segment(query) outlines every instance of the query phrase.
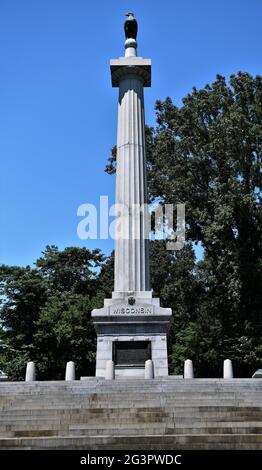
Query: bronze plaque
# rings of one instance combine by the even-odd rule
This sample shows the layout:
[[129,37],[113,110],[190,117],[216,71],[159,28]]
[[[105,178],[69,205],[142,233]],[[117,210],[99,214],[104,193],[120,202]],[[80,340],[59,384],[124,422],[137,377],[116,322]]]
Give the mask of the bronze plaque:
[[145,361],[151,359],[151,341],[115,341],[113,344],[113,359],[116,366],[140,367],[144,367]]

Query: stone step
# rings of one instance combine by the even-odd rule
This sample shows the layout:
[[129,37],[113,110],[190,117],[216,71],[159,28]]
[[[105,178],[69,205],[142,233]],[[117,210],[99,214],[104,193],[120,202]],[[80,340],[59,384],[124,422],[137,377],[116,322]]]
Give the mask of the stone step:
[[[150,436],[155,435],[172,435],[175,433],[178,435],[199,434],[199,429],[194,427],[188,428],[166,427],[160,428],[157,426],[150,426],[147,430],[147,432],[139,427],[135,428],[120,429],[112,428],[113,429],[107,428],[106,430],[100,429],[96,429],[96,436],[122,436],[123,434],[128,437],[133,435],[140,436],[144,436],[150,434]],[[58,437],[79,436],[79,431],[75,430],[68,431],[61,429],[37,429],[31,430],[20,430],[12,432],[8,431],[5,435],[0,434],[0,439],[3,437],[43,437],[56,436]],[[239,435],[256,434],[261,435],[261,428],[252,427],[250,428],[242,427],[244,428],[227,428],[229,427],[219,428],[214,427],[208,428],[201,429],[201,433],[206,435],[215,434],[223,436],[225,434],[235,434]],[[86,429],[81,431],[81,436],[94,436],[94,430]]]
[[115,395],[99,395],[99,394],[80,397],[72,395],[65,397],[61,396],[47,395],[27,396],[21,397],[19,396],[10,398],[7,400],[3,400],[0,396],[0,401],[1,405],[10,404],[14,402],[21,403],[28,402],[40,403],[44,400],[49,400],[53,403],[69,403],[73,396],[75,402],[88,403],[98,402],[105,403],[110,399],[113,403],[118,403],[119,399],[123,402],[128,402],[131,400],[135,403],[141,401],[141,397],[143,400],[156,401],[173,401],[171,402],[180,401],[182,402],[187,400],[198,401],[203,401],[207,400],[211,402],[215,402],[219,399],[221,401],[232,402],[241,400],[250,401],[256,400],[261,403],[262,401],[262,394],[230,395],[225,395],[214,392],[214,395],[194,394],[190,395],[182,394],[180,395],[176,394],[168,395],[164,393],[162,394],[156,394],[146,395],[142,393],[138,394],[122,395],[113,396]]
[[262,379],[249,379],[245,382],[238,381],[237,379],[229,380],[228,379],[220,381],[213,379],[213,382],[207,382],[201,378],[200,383],[198,379],[177,381],[179,382],[168,382],[153,380],[148,380],[137,383],[135,381],[119,383],[117,380],[105,381],[102,383],[88,383],[76,381],[70,382],[61,381],[55,382],[0,382],[0,389],[4,391],[11,391],[15,389],[19,391],[28,391],[28,392],[39,389],[43,390],[45,388],[49,390],[95,390],[115,390],[150,389],[153,387],[159,389],[178,389],[185,390],[190,389],[193,384],[196,389],[200,389],[223,388],[228,390],[232,390],[237,386],[238,389],[245,389],[247,390],[255,387],[261,390],[262,383]]
[[240,404],[243,406],[254,406],[258,407],[261,406],[262,399],[241,398],[231,399],[221,399],[218,395],[216,400],[207,398],[201,398],[167,399],[163,397],[147,399],[142,396],[138,399],[134,399],[122,400],[120,396],[118,400],[108,398],[107,400],[74,400],[72,399],[67,401],[63,400],[53,400],[46,398],[39,400],[29,399],[31,400],[14,400],[9,403],[1,403],[0,410],[4,410],[8,408],[15,408],[19,407],[24,408],[33,406],[37,408],[42,407],[44,403],[48,403],[50,407],[80,407],[87,406],[91,408],[99,408],[103,407],[118,408],[119,406],[124,407],[133,407],[141,408],[141,406],[160,406],[158,405],[167,406],[192,406],[215,406],[219,403],[222,406],[236,406]]
[[138,379],[134,379],[130,380],[126,379],[110,381],[102,379],[98,381],[94,376],[88,381],[78,381],[78,380],[70,382],[60,381],[47,381],[21,382],[1,382],[0,386],[2,390],[16,388],[21,390],[24,389],[35,389],[39,387],[45,387],[49,389],[65,388],[68,389],[86,389],[95,387],[100,389],[103,388],[119,388],[130,389],[134,387],[140,388],[145,387],[151,388],[152,386],[178,388],[190,388],[194,383],[194,387],[221,387],[234,388],[237,384],[237,387],[244,387],[248,388],[256,386],[261,388],[262,384],[262,379],[199,379],[173,380],[159,379],[157,378],[152,380]]
[[40,397],[35,397],[13,398],[12,400],[4,401],[0,400],[0,407],[13,406],[14,404],[23,405],[29,404],[30,405],[33,403],[39,405],[44,402],[48,402],[54,405],[64,405],[68,406],[73,400],[75,404],[98,405],[106,405],[109,401],[115,406],[120,404],[129,405],[131,401],[135,405],[139,405],[142,401],[146,403],[164,403],[171,404],[180,403],[184,405],[188,402],[195,404],[202,404],[206,403],[212,405],[219,403],[227,405],[233,404],[241,402],[248,404],[256,403],[258,407],[262,402],[262,395],[261,397],[257,395],[227,397],[216,394],[216,398],[208,396],[178,396],[174,395],[170,397],[160,394],[157,396],[145,397],[142,393],[139,396],[135,395],[123,398],[121,396],[117,397],[107,396],[109,397],[85,397],[81,398],[72,396],[67,399],[56,397],[48,397],[44,396]]
[[90,403],[86,402],[72,403],[51,403],[47,400],[44,400],[40,403],[31,402],[29,403],[15,403],[1,407],[0,410],[0,415],[4,414],[7,410],[14,411],[19,410],[30,411],[30,410],[34,411],[46,409],[53,410],[51,409],[66,410],[80,410],[82,409],[97,410],[97,412],[102,409],[108,412],[111,410],[123,410],[127,409],[138,412],[145,408],[149,409],[154,408],[173,408],[178,409],[182,408],[187,410],[192,409],[201,409],[202,411],[205,409],[226,409],[230,410],[236,408],[256,409],[258,411],[262,411],[261,401],[255,402],[248,402],[241,400],[226,402],[228,401],[218,401],[214,402],[204,401],[183,401],[165,402],[164,400],[152,401],[147,401],[142,399],[142,402],[134,403],[131,400],[125,403],[121,403],[118,407],[116,403],[109,401],[105,403],[96,402]]
[[0,426],[1,432],[7,430],[24,429],[49,426],[51,430],[53,427],[76,426],[84,427],[94,429],[112,427],[127,427],[139,424],[139,426],[150,426],[156,423],[161,423],[178,426],[188,426],[201,427],[215,425],[218,427],[227,425],[232,427],[244,425],[249,426],[249,423],[256,423],[256,427],[261,427],[261,418],[259,419],[254,415],[252,416],[244,416],[231,417],[221,416],[220,418],[216,416],[208,416],[200,418],[195,416],[189,417],[182,416],[173,418],[168,416],[151,416],[146,418],[144,417],[131,417],[113,418],[107,421],[101,420],[89,419],[87,423],[85,416],[78,419],[67,417],[64,419],[58,419],[50,417],[40,418],[31,420],[29,419],[5,420]]
[[[200,429],[196,427],[186,428],[182,428],[164,426],[162,428],[158,426],[151,426],[147,428],[147,432],[139,427],[135,428],[117,429],[97,429],[95,434],[98,436],[100,435],[102,436],[106,435],[119,436],[124,433],[127,436],[132,435],[136,435],[143,436],[148,434],[167,435],[176,433],[177,434],[187,435],[188,434],[196,434],[200,433],[207,434],[217,434],[221,435],[226,434],[244,434],[244,435],[252,433],[253,434],[261,434],[261,428],[253,427],[242,427],[244,428],[236,427],[229,428],[227,427],[219,427],[221,428],[213,427],[206,427],[200,430]],[[85,429],[81,431],[81,436],[94,436],[94,431],[89,429]],[[70,433],[66,433],[66,435],[76,436],[80,433],[76,430],[71,430]],[[57,436],[59,432],[58,430]]]
[[262,434],[210,434],[203,434],[199,435],[192,434],[148,435],[142,436],[125,435],[121,436],[68,436],[56,437],[14,438],[0,438],[0,447],[2,450],[7,449],[11,450],[20,449],[64,449],[71,450],[83,449],[102,450],[106,449],[115,450],[154,450],[184,450],[188,449],[215,450],[225,450],[229,449],[246,450],[262,450]]
[[140,398],[151,400],[159,400],[160,396],[164,400],[185,400],[189,399],[214,401],[218,398],[221,400],[237,400],[241,399],[250,400],[256,399],[257,401],[262,399],[262,393],[255,392],[243,394],[241,393],[224,393],[213,391],[208,394],[206,393],[168,393],[164,392],[154,393],[154,392],[146,394],[140,391],[136,393],[116,394],[98,394],[100,393],[92,394],[84,394],[80,396],[76,394],[59,395],[51,394],[35,394],[9,396],[6,398],[2,396],[0,390],[0,403],[10,403],[15,400],[20,402],[33,400],[41,402],[42,399],[49,399],[55,402],[59,402],[63,401],[68,402],[73,396],[75,400],[95,401],[105,402],[109,399],[116,402],[120,399],[123,401],[133,400],[134,402],[142,399]]
[[252,405],[247,403],[238,403],[236,402],[227,404],[223,403],[220,405],[198,403],[176,403],[173,405],[169,403],[168,404],[154,403],[146,403],[146,402],[135,405],[131,402],[126,404],[122,404],[118,407],[111,403],[107,403],[105,407],[103,404],[93,404],[93,406],[88,406],[88,404],[69,404],[71,406],[51,404],[47,403],[47,404],[42,403],[41,405],[34,404],[30,405],[17,405],[5,408],[0,411],[0,416],[4,416],[6,412],[14,413],[20,411],[25,413],[28,412],[35,413],[39,411],[48,410],[48,411],[57,410],[61,412],[68,410],[76,413],[80,410],[90,410],[90,412],[101,412],[102,409],[105,413],[118,412],[128,410],[133,413],[137,412],[138,413],[145,409],[151,410],[160,408],[168,410],[174,409],[178,411],[182,409],[188,412],[192,409],[201,412],[214,410],[217,411],[235,411],[235,409],[250,410],[256,410],[257,412],[261,412],[262,408],[256,404]]
[[[153,404],[149,405],[145,404],[138,407],[127,406],[117,407],[111,407],[108,403],[108,406],[95,408],[86,406],[78,407],[80,406],[74,407],[51,406],[49,405],[40,407],[20,407],[16,408],[14,407],[7,410],[3,410],[0,412],[0,416],[17,415],[35,415],[43,413],[49,413],[49,415],[56,412],[61,414],[68,413],[72,415],[77,414],[83,414],[85,411],[91,414],[103,415],[118,414],[126,412],[129,414],[132,413],[142,414],[144,409],[153,412],[159,408],[159,403],[155,407]],[[200,405],[190,406],[167,406],[163,405],[160,409],[166,413],[174,413],[176,414],[182,412],[187,414],[194,413],[208,413],[210,412],[221,413],[225,412],[230,413],[241,412],[248,413],[254,411],[261,415],[262,411],[261,408],[246,406],[224,406],[220,407],[212,406],[205,407]]]
[[183,406],[177,407],[169,407],[165,406],[161,407],[141,408],[103,408],[96,409],[82,408],[60,408],[51,408],[47,404],[46,407],[33,409],[12,409],[0,412],[1,419],[5,418],[10,419],[14,418],[16,419],[25,417],[33,419],[37,419],[42,416],[58,416],[61,418],[68,416],[72,417],[83,416],[90,419],[92,416],[96,419],[103,418],[101,419],[109,418],[113,416],[118,417],[123,416],[121,417],[143,416],[147,417],[151,415],[156,416],[160,415],[176,417],[197,416],[201,417],[210,416],[227,416],[231,417],[237,415],[241,416],[254,415],[262,418],[262,409],[255,407],[238,406],[232,407],[222,407],[224,406],[210,407],[203,406],[195,407],[190,407],[184,408]]
[[41,428],[60,428],[76,426],[80,426],[80,428],[98,429],[101,428],[106,429],[107,427],[122,428],[128,428],[134,426],[149,427],[156,423],[170,426],[187,427],[193,426],[198,428],[208,426],[210,427],[214,425],[218,427],[225,426],[231,427],[242,426],[252,426],[248,423],[256,423],[255,427],[261,427],[261,420],[256,420],[254,416],[249,416],[236,419],[221,417],[220,421],[217,417],[207,417],[202,419],[198,419],[194,417],[186,419],[182,417],[179,419],[172,419],[169,417],[153,417],[150,419],[131,419],[127,418],[119,420],[116,418],[106,422],[103,420],[98,421],[92,420],[86,422],[85,419],[68,419],[62,420],[49,418],[40,420],[21,420],[5,421],[0,427],[0,432],[4,432],[8,430],[12,430]]
[[[86,430],[93,432],[101,429],[106,434],[108,429],[117,430],[133,429],[138,427],[138,421],[134,420],[126,422],[122,422],[118,423],[116,419],[114,422],[99,423],[93,422],[89,423],[78,421],[71,423],[71,421],[65,421],[61,422],[54,420],[43,420],[36,423],[26,422],[17,422],[14,424],[10,424],[0,425],[0,433],[19,431],[27,431],[29,427],[31,431],[40,429],[45,431],[52,430],[63,430],[68,432],[77,431],[81,433]],[[199,431],[207,428],[214,429],[212,428],[221,429],[233,427],[235,429],[246,429],[254,428],[262,430],[262,423],[257,421],[233,422],[235,423],[224,421],[202,421],[200,422],[193,420],[186,422],[184,420],[178,421],[163,419],[153,421],[139,422],[139,429],[144,432],[146,430],[150,428],[177,429],[189,429],[193,427]]]
[[214,388],[209,390],[207,389],[196,389],[192,390],[192,388],[184,390],[182,389],[166,389],[168,388],[159,389],[155,388],[151,389],[150,388],[146,389],[139,388],[123,390],[114,389],[110,390],[75,390],[49,390],[44,388],[40,390],[32,390],[16,391],[15,389],[8,391],[1,390],[0,386],[0,394],[3,399],[11,399],[16,396],[20,398],[34,396],[47,396],[47,395],[56,397],[60,396],[66,398],[72,395],[81,397],[86,396],[94,396],[98,395],[102,397],[111,396],[121,396],[140,395],[142,394],[148,396],[163,394],[170,396],[176,395],[181,396],[186,395],[191,396],[194,394],[198,396],[209,396],[215,393],[227,396],[234,396],[236,395],[245,396],[249,394],[258,395],[262,396],[262,389],[247,389],[247,390],[239,388],[231,389],[222,388],[217,390]]
[[98,395],[103,397],[109,396],[142,395],[140,394],[149,395],[155,395],[164,394],[172,396],[175,395],[187,395],[192,396],[194,394],[198,396],[205,395],[205,396],[212,395],[215,393],[227,396],[236,396],[234,395],[246,396],[249,394],[254,394],[262,395],[262,390],[253,388],[251,389],[239,389],[220,389],[216,390],[215,388],[209,390],[205,389],[195,389],[193,393],[192,389],[182,390],[184,389],[165,389],[167,388],[160,389],[154,388],[154,390],[138,388],[123,390],[124,389],[100,390],[58,390],[53,391],[47,389],[24,391],[16,391],[15,389],[8,391],[4,391],[0,389],[0,394],[3,399],[11,399],[15,396],[21,398],[31,396],[45,396],[47,395],[57,397],[60,395],[66,397],[73,395],[81,397],[86,396],[93,396]]

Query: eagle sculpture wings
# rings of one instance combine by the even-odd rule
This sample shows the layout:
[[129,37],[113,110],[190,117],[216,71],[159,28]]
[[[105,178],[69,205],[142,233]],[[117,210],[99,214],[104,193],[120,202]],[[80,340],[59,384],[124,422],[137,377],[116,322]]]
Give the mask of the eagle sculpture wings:
[[126,39],[133,38],[131,39],[136,39],[137,37],[137,33],[138,27],[136,19],[134,18],[134,14],[132,13],[127,13],[126,16],[128,17],[124,24],[124,28]]

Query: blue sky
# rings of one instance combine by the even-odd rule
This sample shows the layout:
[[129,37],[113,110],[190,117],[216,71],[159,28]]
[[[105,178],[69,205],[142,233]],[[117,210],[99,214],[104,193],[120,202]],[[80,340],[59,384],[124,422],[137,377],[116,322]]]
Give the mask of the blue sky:
[[107,253],[113,248],[113,241],[81,241],[77,236],[77,207],[86,202],[97,204],[101,195],[108,195],[113,204],[115,179],[104,173],[105,160],[116,140],[117,106],[117,90],[111,88],[109,66],[109,60],[123,55],[123,24],[125,11],[134,11],[139,22],[139,55],[153,58],[152,88],[145,91],[147,124],[154,124],[154,101],[170,95],[177,104],[195,86],[199,88],[214,80],[216,74],[230,75],[240,70],[261,75],[262,63],[262,0],[161,0],[96,0],[0,0],[0,259],[1,263],[24,265],[33,263],[47,244],[56,244],[61,248],[71,245],[92,248],[99,247]]

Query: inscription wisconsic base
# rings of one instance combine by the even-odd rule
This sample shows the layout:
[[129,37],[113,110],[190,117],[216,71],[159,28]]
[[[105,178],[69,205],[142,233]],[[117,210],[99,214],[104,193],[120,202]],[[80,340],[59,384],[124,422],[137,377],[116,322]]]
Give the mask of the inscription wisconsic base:
[[153,306],[142,306],[137,305],[133,306],[127,305],[113,305],[115,306],[110,306],[110,315],[138,315],[152,315],[153,313]]

